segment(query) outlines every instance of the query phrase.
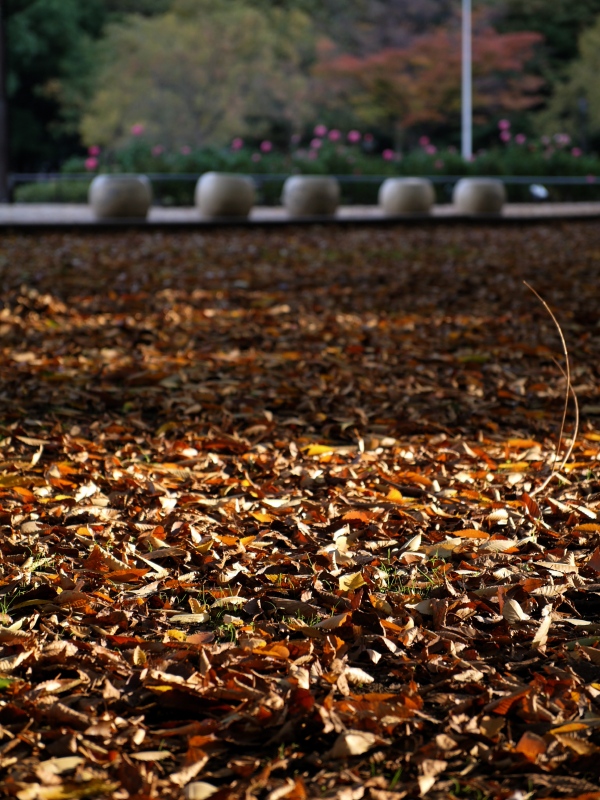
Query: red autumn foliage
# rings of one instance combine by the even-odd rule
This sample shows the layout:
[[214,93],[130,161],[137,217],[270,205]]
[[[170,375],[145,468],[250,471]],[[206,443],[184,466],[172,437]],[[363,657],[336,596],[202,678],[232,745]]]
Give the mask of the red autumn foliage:
[[[316,71],[324,80],[323,90],[350,104],[366,122],[394,128],[406,129],[427,123],[452,124],[459,119],[461,84],[461,39],[457,25],[437,29],[414,39],[412,44],[404,48],[390,48],[362,57],[346,54],[338,55],[325,43],[321,49],[321,59]],[[474,105],[475,113],[481,119],[496,113],[530,108],[538,103],[543,82],[539,77],[526,73],[526,67],[542,37],[536,32],[499,33],[481,19],[473,37]]]

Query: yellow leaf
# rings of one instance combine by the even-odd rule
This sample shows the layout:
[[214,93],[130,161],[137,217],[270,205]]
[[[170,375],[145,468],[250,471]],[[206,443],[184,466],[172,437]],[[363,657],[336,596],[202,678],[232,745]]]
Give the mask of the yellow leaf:
[[227,546],[233,546],[237,544],[239,540],[235,537],[231,536],[225,536],[217,535],[217,539],[223,544]]
[[530,462],[507,462],[498,465],[498,469],[503,470],[509,470],[512,472],[520,472],[527,471],[530,466]]
[[315,456],[329,454],[335,451],[334,450],[333,446],[315,444],[317,445],[310,445],[306,450],[306,455],[310,457]]
[[259,522],[268,523],[273,521],[274,517],[266,513],[262,512],[254,512],[250,515]]
[[208,552],[209,552],[213,545],[213,541],[209,540],[198,545],[195,549],[197,553],[204,554]]
[[184,631],[173,629],[166,632],[168,637],[176,641],[185,641],[187,637],[186,633]]
[[400,491],[395,488],[391,488],[387,495],[387,499],[394,502],[402,502],[404,498]]
[[580,722],[575,722],[573,723],[569,723],[553,729],[549,731],[552,734],[565,734],[587,729],[589,727],[586,723]]
[[147,658],[145,653],[138,645],[133,652],[133,662],[135,666],[139,666],[144,667],[147,665]]
[[339,588],[343,591],[349,592],[357,590],[362,586],[366,585],[366,582],[363,578],[361,572],[356,572],[358,573],[349,574],[339,578]]

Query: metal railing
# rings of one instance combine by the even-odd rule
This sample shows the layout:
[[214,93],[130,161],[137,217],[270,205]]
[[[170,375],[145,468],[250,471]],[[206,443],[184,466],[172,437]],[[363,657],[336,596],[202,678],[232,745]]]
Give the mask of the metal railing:
[[[522,175],[490,175],[480,177],[488,177],[500,180],[509,186],[578,187],[600,187],[600,175],[576,176]],[[52,183],[56,185],[56,201],[60,201],[60,185],[77,182],[82,183],[89,183],[96,175],[88,173],[48,173],[13,173],[9,175],[9,188],[11,200],[18,185],[27,184],[43,184]],[[202,173],[144,173],[152,183],[157,185],[178,183],[189,184],[197,181]],[[362,175],[336,174],[331,176],[336,178],[344,188],[353,185],[370,186],[374,189],[389,176],[385,175]],[[475,177],[467,175],[434,174],[421,176],[444,188],[444,193],[449,197],[456,182],[465,177]],[[255,173],[247,175],[254,181],[259,192],[270,184],[283,183],[290,173]],[[532,199],[541,199],[532,194]]]

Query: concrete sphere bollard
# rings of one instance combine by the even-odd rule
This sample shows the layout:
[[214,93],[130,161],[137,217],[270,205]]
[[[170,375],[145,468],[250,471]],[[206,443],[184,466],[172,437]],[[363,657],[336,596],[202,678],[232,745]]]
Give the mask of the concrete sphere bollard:
[[504,185],[500,180],[485,178],[464,178],[457,182],[453,192],[453,202],[458,212],[470,215],[496,215],[501,213],[503,205],[506,201],[506,191]]
[[282,194],[282,203],[290,216],[331,216],[335,214],[340,201],[340,187],[338,181],[334,178],[326,176],[315,176],[298,175],[287,178],[284,184]]
[[389,178],[381,185],[378,196],[379,204],[387,215],[418,214],[428,214],[435,201],[435,192],[431,180],[420,178]]
[[96,217],[101,219],[108,218],[145,218],[152,202],[152,189],[149,179],[144,175],[121,174],[119,175],[100,175],[94,178],[89,188],[88,201]]
[[195,196],[195,204],[201,214],[211,217],[247,217],[250,212],[255,201],[255,188],[251,179],[241,175],[212,172],[208,172],[201,176],[196,185]]

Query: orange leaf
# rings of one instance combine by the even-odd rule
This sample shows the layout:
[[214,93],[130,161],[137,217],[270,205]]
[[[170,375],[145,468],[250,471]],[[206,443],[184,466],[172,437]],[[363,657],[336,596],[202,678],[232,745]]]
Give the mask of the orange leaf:
[[356,510],[345,513],[342,518],[345,521],[357,521],[365,523],[368,523],[377,517],[373,513],[357,510]]
[[33,501],[35,496],[33,494],[30,490],[24,487],[20,486],[14,486],[11,490],[28,502]]
[[529,760],[534,762],[538,756],[546,752],[547,746],[543,738],[536,734],[529,731],[526,731],[521,737],[516,747],[516,751],[522,753]]
[[133,583],[137,582],[145,575],[149,572],[149,569],[133,569],[114,571],[106,574],[105,578],[116,583]]
[[452,532],[452,537],[463,538],[468,538],[489,539],[490,535],[487,533],[480,530],[472,529],[466,529],[458,531]]
[[540,443],[531,439],[527,439],[513,438],[507,440],[507,444],[510,448],[515,449],[528,449],[534,447],[541,447]]

